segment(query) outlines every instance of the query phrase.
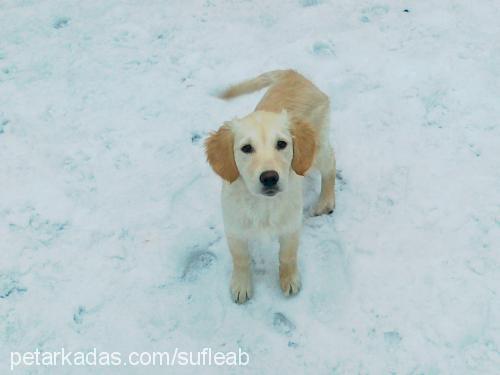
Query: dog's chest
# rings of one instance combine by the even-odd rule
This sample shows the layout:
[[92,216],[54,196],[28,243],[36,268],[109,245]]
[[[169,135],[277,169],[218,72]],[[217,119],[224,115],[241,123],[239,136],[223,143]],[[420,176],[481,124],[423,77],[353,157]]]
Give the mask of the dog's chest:
[[274,198],[260,198],[247,194],[233,194],[230,192],[223,193],[223,214],[226,231],[246,237],[252,237],[264,235],[269,236],[292,232],[300,227],[302,219],[302,195],[300,190],[294,189]]
[[287,214],[290,208],[288,204],[285,205],[279,204],[284,202],[263,202],[248,202],[249,204],[245,205],[245,212],[243,212],[240,218],[241,224],[245,227],[253,228],[259,231],[268,230],[273,232],[285,225],[288,219]]

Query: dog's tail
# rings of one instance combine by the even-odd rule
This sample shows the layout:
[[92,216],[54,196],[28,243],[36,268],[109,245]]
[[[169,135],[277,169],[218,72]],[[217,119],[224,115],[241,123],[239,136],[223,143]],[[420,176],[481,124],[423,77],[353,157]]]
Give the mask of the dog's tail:
[[219,94],[218,93],[218,97],[222,99],[228,100],[238,96],[254,92],[271,85],[280,80],[284,76],[291,73],[291,70],[276,70],[274,71],[266,72],[252,79],[247,80],[231,86]]

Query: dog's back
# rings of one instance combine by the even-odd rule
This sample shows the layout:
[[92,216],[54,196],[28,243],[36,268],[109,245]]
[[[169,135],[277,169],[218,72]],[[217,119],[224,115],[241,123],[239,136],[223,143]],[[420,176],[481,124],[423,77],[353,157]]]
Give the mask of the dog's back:
[[329,101],[327,96],[322,92],[310,81],[300,74],[293,70],[277,70],[262,74],[255,78],[241,82],[228,88],[219,97],[226,99],[231,99],[235,97],[253,92],[269,86],[271,86],[258,104],[256,110],[275,112],[280,112],[284,109],[288,112],[291,118],[304,119],[309,119],[320,112],[322,113],[328,109]]

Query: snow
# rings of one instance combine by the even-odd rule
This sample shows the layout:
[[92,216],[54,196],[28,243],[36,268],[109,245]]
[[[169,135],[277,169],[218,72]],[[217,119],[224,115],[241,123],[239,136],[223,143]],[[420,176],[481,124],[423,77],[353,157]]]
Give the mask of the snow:
[[[496,374],[500,367],[500,85],[500,4],[495,1],[364,1],[334,0],[252,1],[194,0],[62,1],[8,0],[0,3],[0,373],[8,373],[10,351],[93,350],[122,352],[214,349],[222,351],[246,350],[251,358],[246,368],[186,367],[173,369],[180,373],[218,372],[341,374]],[[319,176],[308,177],[303,235],[299,256],[304,289],[294,298],[282,297],[277,278],[277,242],[256,242],[253,247],[255,297],[242,307],[231,302],[228,287],[232,264],[223,233],[219,199],[220,181],[205,162],[202,139],[224,121],[251,112],[262,92],[226,104],[210,95],[225,85],[274,69],[291,67],[307,75],[332,98],[332,140],[337,154],[337,208],[333,215],[311,218],[308,212],[319,192]],[[163,373],[172,369],[155,367],[74,367],[70,368],[18,367],[17,373],[112,374]]]

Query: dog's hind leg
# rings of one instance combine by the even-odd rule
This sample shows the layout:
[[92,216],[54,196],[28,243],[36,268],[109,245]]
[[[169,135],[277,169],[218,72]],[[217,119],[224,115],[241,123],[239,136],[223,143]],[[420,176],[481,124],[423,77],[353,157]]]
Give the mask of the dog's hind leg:
[[320,142],[315,162],[315,168],[318,169],[321,175],[321,191],[318,202],[314,208],[313,213],[315,216],[332,213],[335,207],[335,189],[336,167],[336,163],[334,151],[328,139],[329,133],[329,105],[318,107],[316,118],[321,125]]
[[335,189],[336,163],[334,153],[332,148],[330,145],[326,145],[325,149],[322,150],[321,155],[321,160],[317,160],[317,166],[321,174],[321,190],[319,199],[313,211],[314,215],[331,214],[335,207]]

